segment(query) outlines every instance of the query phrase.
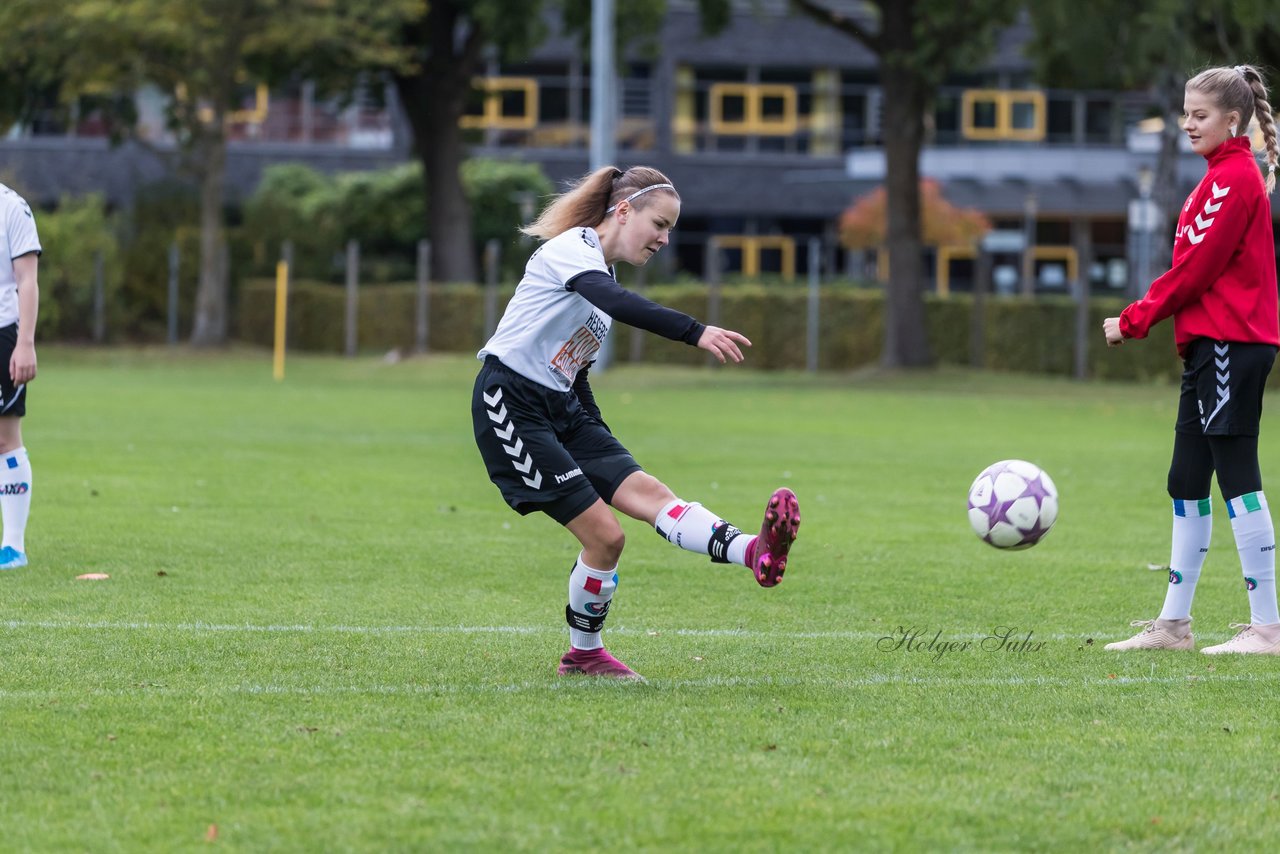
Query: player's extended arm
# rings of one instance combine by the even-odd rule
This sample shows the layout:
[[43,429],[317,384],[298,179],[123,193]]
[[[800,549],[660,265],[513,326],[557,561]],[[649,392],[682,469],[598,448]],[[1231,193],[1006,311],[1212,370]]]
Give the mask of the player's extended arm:
[[712,326],[706,326],[690,316],[656,303],[621,287],[613,277],[598,271],[590,271],[572,278],[567,286],[618,321],[675,340],[681,341],[709,351],[723,364],[728,358],[738,363],[743,360],[740,346],[750,346],[750,341],[740,333]]
[[566,287],[578,293],[594,306],[621,322],[653,333],[672,340],[681,341],[696,346],[705,327],[691,316],[656,303],[621,287],[613,277],[600,271],[589,271],[576,276],[567,283]]

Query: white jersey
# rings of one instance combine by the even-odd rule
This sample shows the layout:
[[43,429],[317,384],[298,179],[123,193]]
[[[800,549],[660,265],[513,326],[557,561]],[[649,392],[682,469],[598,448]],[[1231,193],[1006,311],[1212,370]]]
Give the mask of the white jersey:
[[29,206],[19,195],[5,185],[0,184],[0,255],[0,327],[9,326],[19,320],[16,279],[12,259],[33,252],[41,252],[34,219]]
[[547,241],[529,259],[524,274],[493,335],[478,353],[478,359],[492,354],[510,369],[532,381],[559,391],[569,391],[579,370],[594,358],[610,329],[612,318],[566,286],[568,282],[584,272],[597,271],[609,274],[598,235],[592,227],[575,227]]

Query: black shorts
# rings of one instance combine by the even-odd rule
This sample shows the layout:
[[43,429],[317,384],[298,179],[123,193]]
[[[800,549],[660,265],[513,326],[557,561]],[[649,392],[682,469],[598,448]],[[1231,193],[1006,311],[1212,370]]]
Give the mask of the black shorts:
[[609,504],[620,482],[641,467],[602,423],[585,412],[574,392],[557,392],[516,374],[491,355],[486,359],[476,379],[472,403],[473,424],[476,441],[492,482],[498,487],[507,503],[522,515],[541,510],[565,525],[601,498]]
[[10,416],[21,417],[25,415],[26,392],[26,383],[15,385],[9,371],[17,340],[17,323],[0,328],[0,416]]
[[1270,344],[1225,342],[1202,338],[1187,345],[1176,426],[1177,433],[1211,436],[1258,436],[1264,388],[1278,349]]

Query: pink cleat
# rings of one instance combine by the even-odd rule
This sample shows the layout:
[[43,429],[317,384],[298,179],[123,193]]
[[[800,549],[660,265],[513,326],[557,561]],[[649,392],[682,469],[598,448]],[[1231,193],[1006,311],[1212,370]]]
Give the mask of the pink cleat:
[[746,558],[748,567],[752,569],[758,583],[763,587],[773,587],[781,581],[786,568],[788,552],[797,535],[800,522],[799,506],[795,494],[788,488],[779,488],[772,495],[767,506],[760,534],[748,547]]
[[633,671],[602,648],[587,650],[573,648],[562,656],[558,670],[558,675],[568,675],[579,674],[589,676],[639,681],[644,682],[644,678]]

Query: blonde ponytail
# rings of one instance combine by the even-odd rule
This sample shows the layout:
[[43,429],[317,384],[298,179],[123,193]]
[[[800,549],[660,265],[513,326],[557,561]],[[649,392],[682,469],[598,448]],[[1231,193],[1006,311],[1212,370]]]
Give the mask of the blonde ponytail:
[[666,192],[680,199],[668,178],[656,169],[639,166],[623,171],[610,165],[598,169],[575,182],[569,190],[554,199],[531,224],[521,229],[522,233],[544,240],[550,239],[572,228],[599,225],[609,210],[620,202],[629,200],[634,208],[644,208],[650,201],[655,192]]
[[1265,187],[1268,195],[1274,190],[1276,182],[1276,171],[1280,166],[1280,144],[1277,140],[1277,131],[1272,109],[1269,103],[1265,83],[1259,71],[1251,66],[1242,66],[1245,79],[1249,84],[1254,97],[1255,113],[1263,136],[1267,167],[1265,181]]

